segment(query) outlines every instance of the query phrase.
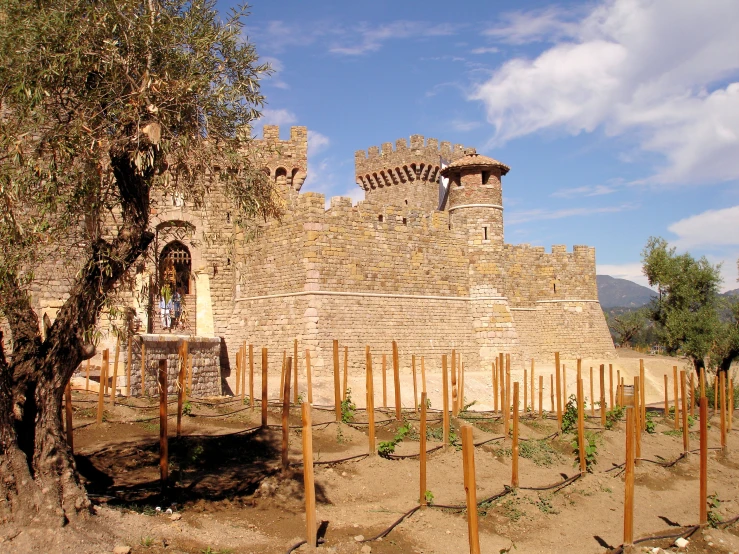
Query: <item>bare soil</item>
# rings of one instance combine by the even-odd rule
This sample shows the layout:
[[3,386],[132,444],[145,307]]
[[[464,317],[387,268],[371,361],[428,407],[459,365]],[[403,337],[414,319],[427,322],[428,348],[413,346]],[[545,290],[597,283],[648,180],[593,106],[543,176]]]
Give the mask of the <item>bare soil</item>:
[[[159,480],[159,437],[158,408],[152,399],[122,399],[114,408],[106,401],[106,423],[95,425],[96,395],[77,390],[74,394],[76,464],[94,503],[94,515],[59,530],[18,528],[11,525],[0,526],[0,552],[103,553],[125,545],[134,553],[283,553],[305,538],[300,415],[296,406],[290,414],[290,471],[280,470],[281,431],[279,406],[270,406],[269,428],[259,429],[260,412],[231,397],[192,403],[192,415],[183,417],[183,436],[175,438],[175,402],[170,404],[169,435],[170,480],[164,493]],[[492,412],[490,371],[465,373],[465,398],[478,402],[452,422],[455,430],[466,421],[474,426],[475,454],[478,501],[496,497],[478,508],[482,552],[594,553],[616,548],[622,543],[623,521],[625,437],[623,421],[610,430],[602,430],[598,413],[585,424],[596,436],[597,452],[591,474],[561,485],[577,473],[572,433],[555,436],[556,418],[538,416],[538,381],[536,411],[521,415],[520,488],[511,490],[511,440],[504,440],[501,420]],[[312,412],[317,508],[323,542],[316,552],[453,554],[469,552],[461,453],[455,445],[429,454],[427,488],[433,496],[432,506],[415,511],[379,540],[360,542],[383,533],[404,514],[419,504],[419,458],[360,457],[368,451],[366,415],[360,408],[351,423],[336,424],[333,408],[317,405]],[[635,535],[678,534],[681,527],[698,524],[698,453],[673,463],[683,452],[682,437],[662,412],[663,374],[672,375],[673,358],[646,358],[655,432],[642,434],[642,463],[636,468]],[[739,464],[731,453],[739,449],[737,431],[728,434],[728,453],[720,452],[719,415],[710,419],[708,472],[711,518],[727,520],[739,514]],[[698,530],[691,535],[687,553],[739,552],[739,531],[734,524]],[[418,454],[418,415],[414,414],[411,376],[403,375],[404,416],[413,429],[395,449],[395,456]],[[440,445],[439,378],[429,375],[427,385],[431,398],[429,449]],[[586,361],[583,366],[613,363],[626,378],[638,373],[638,358],[623,350],[616,360]],[[400,427],[392,409],[378,412],[378,442],[391,439]],[[316,405],[332,396],[329,379],[316,378]],[[674,539],[651,539],[634,550],[670,549]],[[357,397],[364,396],[360,375],[349,379]],[[698,420],[691,426],[691,449],[698,449]],[[574,392],[574,360],[571,375],[567,388]],[[544,406],[549,411],[548,375]],[[296,552],[315,551],[303,544]],[[388,401],[394,398],[389,378]],[[382,390],[375,385],[380,407]],[[535,368],[546,376],[551,368]],[[355,455],[357,459],[331,463]]]

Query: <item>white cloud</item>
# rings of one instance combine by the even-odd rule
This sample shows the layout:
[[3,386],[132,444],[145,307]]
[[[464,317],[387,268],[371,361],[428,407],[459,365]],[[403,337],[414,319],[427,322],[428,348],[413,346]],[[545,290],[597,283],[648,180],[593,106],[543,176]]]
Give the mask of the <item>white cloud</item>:
[[700,247],[708,249],[729,246],[739,246],[739,205],[727,208],[707,211],[678,221],[669,226],[668,230],[679,237],[672,242],[678,249],[687,249]]
[[515,44],[520,44],[550,40],[571,34],[575,31],[575,24],[568,20],[573,15],[557,7],[548,7],[548,8],[526,12],[520,11],[510,12],[502,16],[503,26],[499,26],[486,30],[483,34],[506,43]]
[[506,224],[513,225],[534,221],[560,219],[577,216],[583,217],[597,214],[610,213],[614,213],[636,209],[637,206],[630,204],[626,204],[618,206],[594,207],[579,207],[554,210],[540,209],[517,211],[512,212],[505,217]]
[[467,132],[478,128],[483,124],[479,121],[470,121],[455,119],[450,122],[450,127],[455,130],[461,132]]
[[496,53],[500,51],[499,48],[495,47],[480,47],[472,50],[471,51],[472,54],[482,55],[483,54]]
[[597,263],[596,272],[600,275],[608,275],[615,278],[627,279],[644,286],[649,286],[646,276],[642,273],[642,263],[606,264]]
[[327,148],[330,144],[330,139],[326,136],[316,131],[310,130],[308,132],[308,155],[309,159]]
[[560,190],[556,191],[549,196],[553,197],[566,198],[587,197],[600,196],[614,193],[617,189],[615,187],[604,185],[596,185],[594,186],[585,186]]
[[265,108],[262,112],[262,117],[258,120],[261,125],[289,125],[297,122],[297,116],[292,112],[286,109],[275,109]]
[[433,24],[421,21],[396,21],[380,25],[362,24],[345,34],[351,37],[356,37],[357,41],[346,45],[346,38],[342,39],[342,44],[336,44],[330,48],[331,53],[353,56],[361,55],[379,50],[386,41],[393,39],[401,39],[444,36],[453,35],[456,31],[456,27],[449,24]]
[[268,77],[262,79],[271,85],[281,89],[289,89],[289,86],[280,76],[284,69],[284,65],[280,59],[270,56],[262,56],[260,60],[269,64],[273,73]]
[[739,11],[735,0],[657,2],[650,0],[605,0],[577,21],[568,20],[569,14],[554,10],[523,13],[519,12],[509,17],[507,26],[488,31],[488,35],[506,42],[523,42],[548,38],[556,43],[533,59],[515,58],[504,63],[486,80],[475,87],[469,98],[484,102],[488,121],[496,127],[491,146],[543,130],[558,130],[574,135],[599,129],[612,136],[632,134],[642,149],[660,154],[665,160],[645,182],[664,183],[716,182],[739,178],[739,83],[733,82],[739,72]]

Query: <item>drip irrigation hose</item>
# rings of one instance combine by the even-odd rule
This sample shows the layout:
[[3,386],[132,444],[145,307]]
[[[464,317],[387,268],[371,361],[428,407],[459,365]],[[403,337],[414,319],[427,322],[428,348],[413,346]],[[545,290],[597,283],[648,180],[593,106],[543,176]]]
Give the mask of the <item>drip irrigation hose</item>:
[[[298,549],[302,545],[307,543],[307,540],[303,540],[299,542],[290,547],[286,552],[286,554],[290,554]],[[320,545],[325,543],[324,539],[317,539],[317,544]]]
[[404,520],[411,515],[420,509],[422,505],[418,505],[406,512],[392,524],[386,529],[379,534],[373,537],[365,539],[359,542],[370,542],[375,541],[386,536],[398,525]]
[[[682,527],[683,531],[677,533],[673,533],[650,535],[634,540],[633,545],[639,544],[653,540],[676,539],[681,537],[686,539],[693,535],[696,531],[700,529],[701,525],[693,525],[695,526]],[[609,551],[608,554],[624,554],[624,545],[620,545],[614,549]]]

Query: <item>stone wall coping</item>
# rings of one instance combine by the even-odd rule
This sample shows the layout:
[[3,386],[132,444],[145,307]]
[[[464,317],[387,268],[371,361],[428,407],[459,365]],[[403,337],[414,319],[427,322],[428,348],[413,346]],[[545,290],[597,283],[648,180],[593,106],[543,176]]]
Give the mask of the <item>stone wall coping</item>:
[[312,291],[304,291],[258,296],[236,298],[235,302],[278,298],[315,295],[318,296],[340,296],[394,298],[406,298],[417,299],[440,300],[475,301],[488,300],[503,300],[508,301],[507,297],[501,296],[448,296],[426,295],[415,295],[396,293],[382,293],[360,292],[336,291],[327,291],[316,290]]
[[595,299],[558,299],[554,300],[539,300],[535,303],[556,303],[577,302],[582,302],[599,303],[599,300]]
[[466,208],[490,208],[497,209],[503,211],[504,209],[502,205],[496,204],[486,204],[483,203],[479,204],[467,204],[450,207],[448,209],[449,212],[459,209]]
[[190,343],[221,343],[221,337],[207,337],[192,335],[161,334],[150,334],[149,333],[137,335],[146,342],[173,342],[186,341]]

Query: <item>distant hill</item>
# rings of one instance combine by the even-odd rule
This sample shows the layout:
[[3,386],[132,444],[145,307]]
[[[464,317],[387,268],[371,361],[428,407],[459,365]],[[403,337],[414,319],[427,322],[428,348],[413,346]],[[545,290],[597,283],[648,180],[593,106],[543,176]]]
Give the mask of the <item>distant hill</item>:
[[597,284],[600,303],[602,308],[605,309],[616,307],[639,307],[648,303],[656,294],[654,291],[646,287],[625,279],[616,278],[606,275],[597,275]]
[[731,297],[739,297],[739,289],[735,289],[727,291],[723,293],[722,292],[722,296]]

